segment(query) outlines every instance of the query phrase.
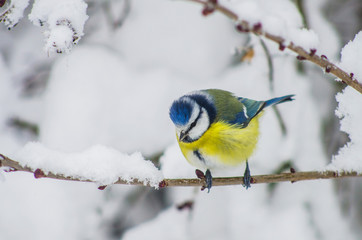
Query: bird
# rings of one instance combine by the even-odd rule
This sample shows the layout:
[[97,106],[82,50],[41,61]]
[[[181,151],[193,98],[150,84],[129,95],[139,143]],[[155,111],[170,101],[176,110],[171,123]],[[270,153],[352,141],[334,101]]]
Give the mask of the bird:
[[259,119],[263,112],[264,108],[293,100],[294,95],[287,95],[270,99],[265,101],[259,101],[237,96],[231,92],[219,89],[207,89],[193,91],[174,100],[169,110],[169,116],[175,126],[176,132],[176,138],[182,153],[188,162],[196,168],[207,169],[204,175],[206,187],[209,193],[212,186],[212,177],[211,170],[228,167],[236,167],[246,162],[243,180],[243,184],[247,190],[250,186],[251,178],[248,160],[255,150],[258,141],[259,133]]

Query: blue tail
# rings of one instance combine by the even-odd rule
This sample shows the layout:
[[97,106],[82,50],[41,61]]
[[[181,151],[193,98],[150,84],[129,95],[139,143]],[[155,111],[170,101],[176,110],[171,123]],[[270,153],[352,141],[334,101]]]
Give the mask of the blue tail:
[[288,95],[284,96],[275,98],[265,101],[265,106],[263,107],[266,107],[274,105],[288,101],[291,101],[295,99],[291,98],[296,95]]

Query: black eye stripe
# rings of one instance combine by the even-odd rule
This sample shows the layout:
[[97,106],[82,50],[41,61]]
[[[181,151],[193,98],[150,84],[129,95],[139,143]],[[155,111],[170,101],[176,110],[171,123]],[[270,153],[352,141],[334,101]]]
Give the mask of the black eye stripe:
[[198,119],[197,119],[190,125],[190,129],[196,126],[196,123]]
[[191,130],[193,128],[196,126],[197,122],[200,118],[202,113],[203,112],[201,107],[200,106],[200,110],[198,115],[196,119],[191,123],[189,128],[185,131],[185,135],[187,135]]

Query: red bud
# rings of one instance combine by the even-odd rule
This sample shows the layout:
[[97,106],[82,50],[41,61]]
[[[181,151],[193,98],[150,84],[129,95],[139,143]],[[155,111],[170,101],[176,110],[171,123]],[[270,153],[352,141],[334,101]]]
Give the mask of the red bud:
[[34,173],[34,177],[37,179],[45,177],[45,173],[40,169],[36,169]]
[[315,49],[310,49],[310,53],[309,54],[311,57],[314,56],[317,50]]
[[167,184],[163,179],[159,184],[159,188],[163,188],[167,186]]
[[197,178],[201,179],[205,179],[205,175],[204,174],[201,170],[197,169],[195,171]]

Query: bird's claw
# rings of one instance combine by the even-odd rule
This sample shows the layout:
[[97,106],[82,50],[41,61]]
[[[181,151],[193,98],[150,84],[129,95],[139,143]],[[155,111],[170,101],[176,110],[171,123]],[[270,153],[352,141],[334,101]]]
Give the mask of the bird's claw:
[[208,193],[209,193],[212,186],[212,177],[211,173],[209,169],[207,169],[205,173],[205,177],[206,187],[208,189]]
[[243,179],[244,180],[244,184],[243,184],[246,189],[247,189],[251,187],[250,181],[251,183],[251,178],[249,166],[248,162],[246,162],[246,166]]

